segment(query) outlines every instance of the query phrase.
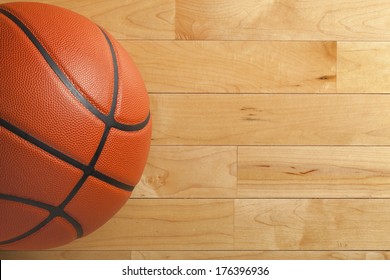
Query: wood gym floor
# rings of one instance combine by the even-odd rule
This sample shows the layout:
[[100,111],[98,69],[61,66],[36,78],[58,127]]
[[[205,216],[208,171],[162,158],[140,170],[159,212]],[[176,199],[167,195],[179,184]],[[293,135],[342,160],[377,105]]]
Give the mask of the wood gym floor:
[[36,252],[0,252],[1,259],[298,259],[390,259],[390,2],[383,0],[170,0],[127,0],[105,1],[48,0],[44,1],[71,9],[88,17],[109,31],[124,45],[139,67],[149,91],[154,128],[150,157],[142,179],[128,203],[112,220],[91,235],[55,250]]

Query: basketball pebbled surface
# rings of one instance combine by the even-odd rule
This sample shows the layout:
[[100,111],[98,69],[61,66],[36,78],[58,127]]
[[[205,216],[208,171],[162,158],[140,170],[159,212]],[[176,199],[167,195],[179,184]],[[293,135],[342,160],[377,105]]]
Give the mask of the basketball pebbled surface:
[[0,249],[45,249],[63,245],[92,232],[104,224],[120,209],[130,196],[133,189],[140,179],[148,156],[151,136],[151,124],[148,96],[142,78],[128,54],[110,34],[84,17],[65,9],[45,4],[33,3],[10,3],[0,5],[0,222]]

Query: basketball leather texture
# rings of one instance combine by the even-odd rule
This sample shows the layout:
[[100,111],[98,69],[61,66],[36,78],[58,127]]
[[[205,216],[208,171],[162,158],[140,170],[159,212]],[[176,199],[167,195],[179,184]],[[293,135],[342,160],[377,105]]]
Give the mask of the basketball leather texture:
[[109,220],[129,198],[134,187],[140,179],[147,159],[151,137],[151,125],[148,97],[144,83],[131,58],[115,39],[103,29],[86,18],[66,9],[40,3],[9,3],[0,5],[0,229],[0,249],[45,249],[63,245],[92,232]]

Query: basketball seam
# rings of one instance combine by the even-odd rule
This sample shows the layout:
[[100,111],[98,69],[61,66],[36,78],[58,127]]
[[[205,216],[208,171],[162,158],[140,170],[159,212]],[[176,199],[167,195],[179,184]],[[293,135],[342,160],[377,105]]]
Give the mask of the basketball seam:
[[75,230],[77,237],[81,237],[83,233],[81,225],[71,216],[61,209],[55,206],[41,202],[12,195],[0,194],[0,199],[16,202],[36,207],[46,210],[50,213],[46,218],[31,229],[27,231],[22,234],[7,240],[0,241],[0,245],[11,243],[22,239],[25,237],[29,236],[33,233],[36,232],[44,226],[54,218],[57,217],[62,217],[72,225]]
[[[39,36],[35,33],[33,29],[28,26],[30,25],[28,22],[24,23],[20,18],[13,14],[11,10],[9,8],[5,7],[6,8],[0,8],[0,14],[2,9],[6,11],[16,18],[21,24],[25,26],[27,30],[28,30],[37,41],[42,48],[48,55],[58,67],[59,69],[62,73],[70,82],[81,95],[86,100],[102,114],[104,115],[103,111],[97,103],[92,99],[87,96],[79,85],[77,81],[68,74],[62,64],[53,60],[55,56],[50,49],[46,48],[41,42],[40,44]],[[20,28],[30,40],[31,42],[32,40],[31,39],[21,27],[14,21],[11,18],[7,17]],[[41,54],[42,56],[42,53],[35,43],[33,42],[32,42],[37,48]],[[45,59],[49,66],[54,70],[51,66],[51,64]],[[62,79],[61,82],[63,82]],[[80,100],[79,101],[82,103]]]
[[[16,135],[31,144],[37,147],[51,155],[67,163],[80,170],[85,171],[88,167],[88,166],[70,157],[56,149],[48,145],[27,133],[8,122],[1,118],[0,119],[0,125],[15,135]],[[115,187],[128,191],[132,191],[135,187],[119,181],[104,174],[102,175],[96,176],[94,175],[98,173],[103,174],[96,171],[91,173],[91,175],[102,180],[103,181],[112,185]],[[112,184],[112,182],[117,182],[117,185]]]
[[[61,81],[77,100],[87,109],[100,119],[105,115],[95,108],[75,87],[68,77],[60,68],[58,64],[54,62],[47,50],[40,42],[31,29],[26,26],[19,18],[10,11],[0,7],[0,13],[4,14],[7,18],[11,20],[27,37],[36,48],[43,57],[46,62],[54,72]],[[98,112],[91,112],[96,111]]]
[[[107,180],[110,185],[120,183],[120,182],[97,171],[94,168],[100,156],[109,134],[111,128],[116,128],[120,130],[131,131],[138,131],[144,128],[149,123],[150,115],[150,111],[147,117],[143,122],[133,125],[127,125],[120,123],[115,120],[115,109],[117,104],[118,92],[118,67],[116,53],[112,44],[105,32],[99,27],[109,45],[114,67],[114,86],[112,102],[109,115],[104,115],[87,100],[76,88],[54,61],[35,36],[31,32],[17,17],[0,7],[0,12],[6,16],[18,26],[35,46],[58,77],[68,89],[81,103],[87,109],[101,120],[105,125],[105,129],[99,142],[99,145],[92,158],[89,164],[86,166],[67,156],[30,135],[0,118],[0,124],[20,137],[62,160],[80,168],[84,171],[82,176],[72,190],[64,200],[58,207],[53,206],[49,216],[42,222],[33,228],[23,234],[9,240],[0,242],[0,244],[6,244],[20,240],[35,233],[51,221],[61,213],[65,213],[65,208],[78,192],[81,188],[89,176],[93,176],[103,181]],[[73,218],[69,214],[69,219],[71,219],[76,223],[71,223],[77,232],[77,237],[81,237],[83,234],[82,226]],[[122,183],[117,187],[122,188],[124,184]],[[80,225],[79,229],[76,225]]]
[[102,152],[107,139],[111,128],[113,124],[112,120],[114,120],[115,110],[117,101],[118,93],[118,66],[115,52],[113,48],[112,44],[107,36],[102,29],[100,29],[104,36],[110,48],[111,53],[114,72],[114,83],[113,92],[112,103],[110,107],[110,111],[108,116],[108,121],[103,121],[105,125],[105,129],[104,130],[98,146],[95,152],[82,177],[62,203],[60,206],[61,208],[65,208],[66,206],[73,198],[81,188],[89,176],[93,174],[95,166]]
[[[77,193],[78,191],[85,182],[89,176],[91,176],[101,180],[116,188],[122,189],[126,191],[132,191],[134,187],[121,182],[89,167],[71,158],[42,142],[2,119],[0,117],[0,125],[9,131],[33,145],[63,161],[83,171],[84,173],[70,193],[61,204],[60,206],[54,206],[37,201],[20,197],[0,193],[0,199],[15,201],[39,207],[50,211],[50,215],[43,221],[28,231],[20,235],[8,240],[0,241],[0,245],[8,244],[22,239],[31,235],[39,230],[57,216],[60,216],[67,220],[75,229],[78,238],[83,237],[83,231],[81,225],[72,217],[65,212],[64,208]],[[54,214],[54,212],[59,213],[65,213],[62,215]],[[25,136],[31,139],[25,139],[24,136]],[[50,209],[46,207],[50,205]]]
[[[148,123],[150,119],[150,111],[143,122],[135,124],[125,124],[118,122],[114,119],[110,119],[109,116],[104,114],[95,107],[93,105],[75,86],[68,77],[65,72],[60,69],[59,64],[55,62],[46,49],[40,42],[30,29],[16,16],[9,11],[3,8],[0,8],[0,14],[4,15],[17,25],[37,49],[54,72],[60,80],[66,87],[75,98],[90,112],[98,118],[105,123],[110,123],[111,127],[117,128],[118,130],[127,131],[136,131],[140,130],[145,127]],[[107,40],[105,33],[101,30],[106,38]]]

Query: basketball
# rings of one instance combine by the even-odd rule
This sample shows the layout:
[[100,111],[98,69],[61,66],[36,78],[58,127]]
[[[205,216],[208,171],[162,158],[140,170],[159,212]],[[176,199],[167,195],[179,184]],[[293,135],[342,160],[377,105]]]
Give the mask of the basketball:
[[88,19],[69,10],[45,4],[33,3],[10,3],[0,5],[0,250],[37,250],[61,246],[91,233],[108,221],[126,202],[140,179],[147,160],[151,138],[151,123],[148,94],[140,74],[126,50],[105,30]]

